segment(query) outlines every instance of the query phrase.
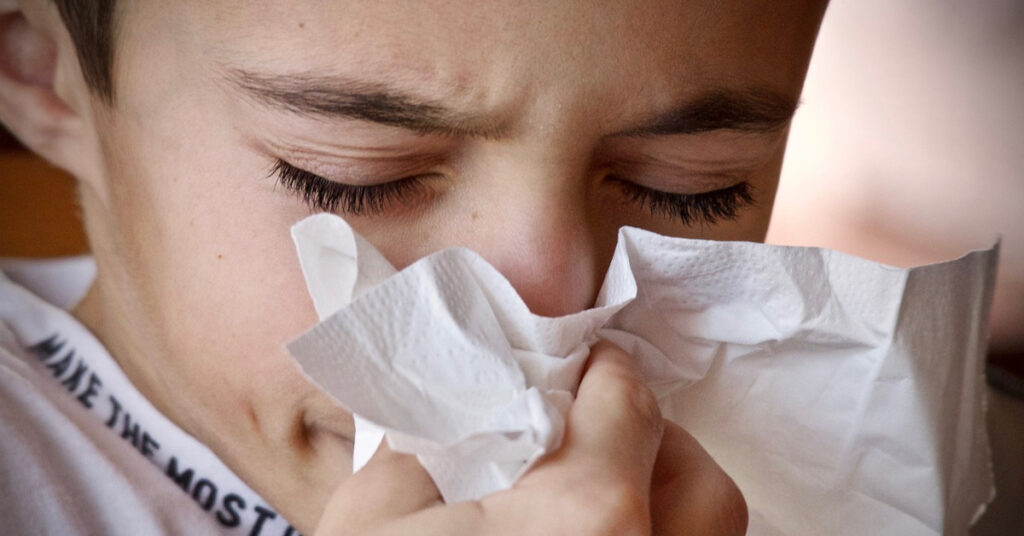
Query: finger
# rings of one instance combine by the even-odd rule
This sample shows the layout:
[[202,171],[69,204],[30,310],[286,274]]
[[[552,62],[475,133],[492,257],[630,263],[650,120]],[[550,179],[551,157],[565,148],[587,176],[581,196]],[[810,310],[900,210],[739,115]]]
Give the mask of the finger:
[[653,535],[672,535],[686,533],[728,536],[745,534],[748,522],[747,506],[741,492],[734,482],[714,460],[692,435],[673,423],[666,421],[661,446],[658,453],[651,485],[651,506]]
[[620,479],[647,492],[662,432],[662,419],[654,395],[644,384],[632,357],[612,343],[603,341],[594,346],[574,403],[567,418],[566,439],[558,457],[571,458],[585,465],[582,469],[592,475],[597,467],[605,475]]
[[373,528],[410,514],[441,503],[441,496],[430,476],[414,456],[393,452],[384,441],[375,454],[365,466],[346,480],[335,492],[326,507],[317,528],[317,534],[331,535],[366,534]]
[[561,448],[541,462],[510,490],[493,494],[482,499],[418,512],[396,525],[388,535],[412,533],[433,535],[432,527],[450,527],[435,534],[623,534],[648,533],[650,525],[649,495],[651,477],[661,437],[662,419],[654,396],[644,384],[632,357],[610,342],[600,342],[593,348],[574,402],[567,417],[565,439]]

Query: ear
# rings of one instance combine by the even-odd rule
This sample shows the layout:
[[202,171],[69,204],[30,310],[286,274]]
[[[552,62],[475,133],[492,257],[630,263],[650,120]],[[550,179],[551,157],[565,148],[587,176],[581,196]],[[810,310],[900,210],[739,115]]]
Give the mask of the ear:
[[0,0],[0,121],[30,149],[50,162],[82,180],[98,178],[99,147],[93,124],[92,107],[94,103],[82,76],[75,50],[54,4],[47,0],[24,0],[20,5],[13,0]]

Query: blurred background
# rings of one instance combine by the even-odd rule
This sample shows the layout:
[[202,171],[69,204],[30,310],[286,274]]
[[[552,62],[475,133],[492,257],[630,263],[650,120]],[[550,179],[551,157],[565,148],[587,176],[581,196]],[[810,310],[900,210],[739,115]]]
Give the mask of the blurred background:
[[[825,19],[799,111],[794,122],[782,182],[768,241],[779,244],[825,246],[899,267],[953,259],[970,250],[989,247],[1001,235],[1001,259],[991,322],[989,382],[998,388],[990,392],[989,426],[1000,495],[972,534],[1024,535],[1024,403],[1013,397],[1024,397],[1024,0],[900,0],[833,0]],[[27,154],[0,127],[0,256],[59,256],[88,252],[75,208],[72,179]]]
[[992,322],[992,350],[999,354],[1024,350],[1024,0],[957,1],[953,0],[836,0],[829,7],[812,63],[800,109],[795,119],[769,239],[772,243],[826,246],[895,265],[906,266],[951,259],[971,249],[986,248],[1002,235],[1001,261]]

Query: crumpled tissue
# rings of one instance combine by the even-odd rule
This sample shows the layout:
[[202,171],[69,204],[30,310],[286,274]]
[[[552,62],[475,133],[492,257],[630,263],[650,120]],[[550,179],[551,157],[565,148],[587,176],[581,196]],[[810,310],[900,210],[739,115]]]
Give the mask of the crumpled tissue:
[[594,308],[558,318],[533,315],[508,281],[479,255],[459,247],[437,252],[399,271],[337,216],[319,213],[300,222],[291,229],[306,282],[321,322],[286,346],[305,374],[356,417],[354,469],[359,470],[386,436],[391,449],[416,455],[448,502],[473,499],[510,486],[542,456],[557,449],[590,346],[601,338],[613,341],[635,357],[665,416],[691,432],[743,490],[750,512],[750,535],[829,534],[960,535],[994,494],[984,416],[983,357],[998,247],[972,252],[956,260],[905,271],[825,249],[673,238],[624,227]]

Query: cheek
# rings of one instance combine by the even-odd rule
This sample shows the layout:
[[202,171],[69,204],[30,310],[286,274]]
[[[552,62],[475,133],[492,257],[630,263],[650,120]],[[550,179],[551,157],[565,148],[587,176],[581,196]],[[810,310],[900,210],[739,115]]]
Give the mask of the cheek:
[[289,234],[290,225],[305,215],[292,201],[274,190],[260,165],[238,165],[255,159],[215,137],[187,139],[174,144],[147,142],[143,132],[126,133],[133,153],[115,163],[119,173],[112,181],[120,257],[126,261],[125,277],[129,279],[148,329],[142,343],[150,361],[168,381],[211,404],[232,400],[249,401],[253,389],[296,392],[309,390],[283,349],[283,344],[316,321]]

